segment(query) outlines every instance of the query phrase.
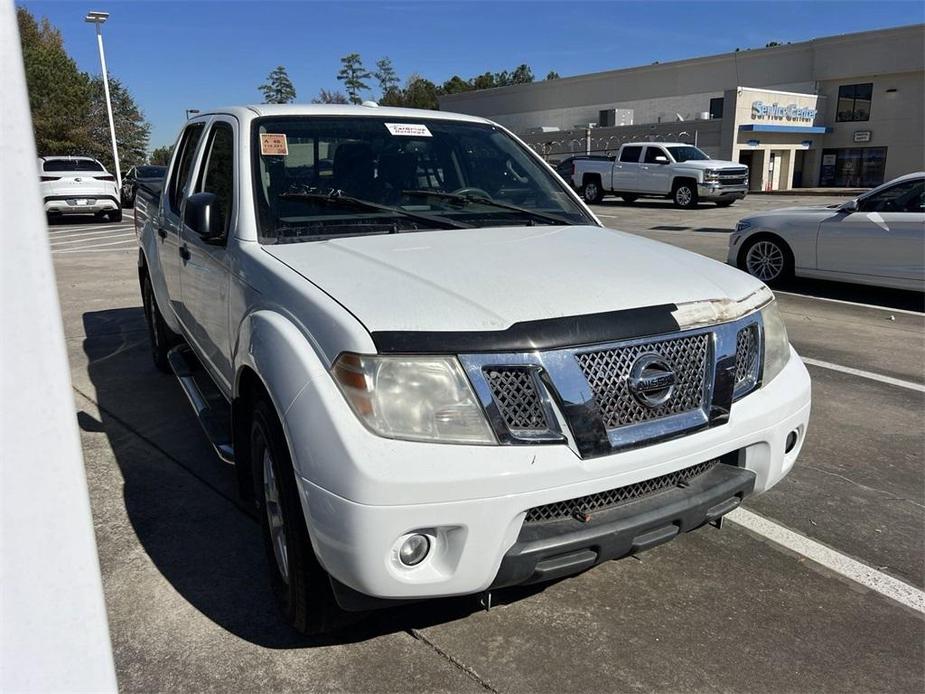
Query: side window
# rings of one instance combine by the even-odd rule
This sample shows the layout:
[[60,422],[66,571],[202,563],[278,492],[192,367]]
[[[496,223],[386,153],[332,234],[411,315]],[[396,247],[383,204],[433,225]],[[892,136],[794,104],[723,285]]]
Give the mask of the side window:
[[642,146],[627,146],[622,149],[620,155],[620,161],[630,163],[638,163],[642,150]]
[[178,154],[174,161],[170,174],[170,181],[168,193],[168,201],[172,211],[179,214],[180,207],[191,171],[193,158],[205,126],[201,123],[196,123],[187,127],[180,142]]
[[859,206],[859,211],[866,212],[922,212],[923,194],[925,190],[925,180],[912,180],[900,183],[860,201]]
[[650,146],[646,148],[644,163],[659,163],[656,158],[661,157],[667,161],[668,158],[665,152],[662,148]]
[[230,124],[225,122],[216,122],[212,128],[203,160],[203,164],[197,187],[197,192],[209,192],[216,196],[215,208],[219,213],[218,222],[224,234],[228,232],[232,211],[234,188],[234,141],[233,130]]

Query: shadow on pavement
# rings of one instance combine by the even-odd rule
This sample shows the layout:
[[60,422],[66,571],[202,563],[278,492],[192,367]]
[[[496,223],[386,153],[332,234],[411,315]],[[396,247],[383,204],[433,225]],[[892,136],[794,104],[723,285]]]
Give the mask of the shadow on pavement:
[[889,308],[921,312],[925,311],[925,293],[912,291],[805,278],[795,278],[775,289],[811,297],[818,297],[867,304]]
[[[152,364],[142,308],[132,307],[83,314],[88,372],[99,404],[100,422],[85,412],[78,413],[78,423],[84,431],[105,433],[123,479],[124,508],[140,545],[162,575],[191,606],[224,629],[245,640],[267,648],[311,647],[361,641],[385,634],[416,629],[460,619],[482,608],[478,596],[437,600],[372,612],[352,627],[329,637],[309,640],[283,623],[269,587],[264,549],[256,515],[237,497],[233,469],[218,459],[203,434],[184,394],[173,378],[158,372]],[[124,548],[109,548],[106,542],[98,543],[104,576],[122,567]],[[499,605],[539,592],[543,588],[513,589],[493,594],[493,604]],[[104,506],[121,503],[104,489],[96,489],[94,511],[109,515]],[[161,609],[152,583],[152,604],[138,608],[155,614]],[[164,634],[163,639],[183,638],[182,634]],[[114,508],[112,516],[121,517],[120,509]],[[139,582],[152,579],[139,574]]]

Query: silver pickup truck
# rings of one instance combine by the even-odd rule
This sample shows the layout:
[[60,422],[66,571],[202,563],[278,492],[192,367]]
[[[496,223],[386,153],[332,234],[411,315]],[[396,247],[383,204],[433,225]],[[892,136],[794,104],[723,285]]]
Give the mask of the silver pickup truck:
[[572,174],[572,183],[588,204],[598,204],[605,194],[617,195],[630,203],[643,196],[671,198],[677,207],[688,209],[696,207],[700,201],[710,201],[724,207],[746,196],[748,189],[748,167],[728,161],[715,160],[695,146],[682,143],[665,143],[637,142],[622,145],[616,157],[611,160],[587,159],[575,160]]

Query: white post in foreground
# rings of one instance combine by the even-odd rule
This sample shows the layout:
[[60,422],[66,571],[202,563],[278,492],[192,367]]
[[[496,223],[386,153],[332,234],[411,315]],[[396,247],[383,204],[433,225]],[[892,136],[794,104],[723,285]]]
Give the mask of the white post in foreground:
[[101,29],[101,25],[108,19],[109,13],[92,11],[88,13],[85,19],[86,22],[95,24],[96,28],[104,89],[106,102],[113,154],[117,188],[121,189],[121,174],[112,109],[105,58]]

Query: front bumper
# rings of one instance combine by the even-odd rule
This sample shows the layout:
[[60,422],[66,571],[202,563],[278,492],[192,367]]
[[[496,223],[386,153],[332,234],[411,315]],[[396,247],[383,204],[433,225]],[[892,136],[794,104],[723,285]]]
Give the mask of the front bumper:
[[698,195],[701,200],[713,201],[732,200],[744,199],[749,191],[747,182],[743,184],[729,185],[718,183],[698,183]]
[[[576,560],[590,564],[623,554],[627,548],[668,537],[667,524],[685,531],[703,523],[727,500],[768,490],[790,471],[803,443],[810,411],[810,381],[802,362],[794,351],[788,364],[774,380],[733,404],[728,423],[665,442],[591,459],[581,459],[566,445],[528,446],[457,446],[383,440],[360,429],[338,432],[339,454],[322,466],[320,435],[350,425],[350,419],[323,423],[327,430],[295,425],[318,417],[319,408],[299,397],[288,411],[286,424],[298,470],[316,472],[299,475],[304,511],[316,555],[338,585],[361,595],[392,600],[406,600],[477,593],[494,586],[530,581],[538,567],[551,578],[549,565],[540,565],[551,557],[536,552],[535,539],[523,535],[525,515],[530,508],[638,483],[735,452],[739,468],[732,468],[737,481],[729,488],[704,475],[711,487],[702,498],[687,497],[679,514],[667,493],[631,505],[652,504],[653,515],[631,520],[602,512],[599,528],[611,520],[625,524],[605,532],[608,547],[593,560],[587,555]],[[331,491],[333,484],[319,485],[322,468],[350,476],[361,471],[377,481],[375,488],[357,487],[356,496],[367,495],[362,503],[346,498],[354,494]],[[396,554],[402,538],[415,531],[431,536],[433,550],[420,565],[408,568],[401,564]],[[785,453],[787,434],[798,431],[797,445]],[[565,554],[572,553],[572,539],[558,540],[566,543]],[[568,574],[584,567],[562,566]]]

